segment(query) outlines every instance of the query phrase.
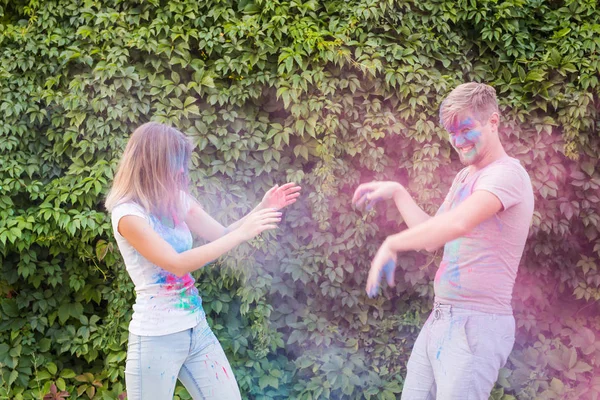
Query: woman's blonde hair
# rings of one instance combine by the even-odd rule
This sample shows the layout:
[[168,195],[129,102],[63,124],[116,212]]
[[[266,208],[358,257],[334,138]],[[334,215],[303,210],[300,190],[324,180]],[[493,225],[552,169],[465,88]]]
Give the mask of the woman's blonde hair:
[[471,113],[480,123],[485,123],[490,116],[494,113],[499,113],[495,88],[482,83],[471,82],[469,83],[461,84],[451,91],[449,95],[445,98],[440,107],[440,123],[447,129],[457,122],[456,120],[464,113]]
[[133,201],[141,206],[149,213],[159,217],[172,217],[176,222],[183,218],[182,195],[188,193],[188,165],[191,154],[191,145],[183,133],[172,127],[154,122],[149,122],[138,127],[130,137],[118,167],[112,186],[105,203],[106,208],[110,211],[121,202]]

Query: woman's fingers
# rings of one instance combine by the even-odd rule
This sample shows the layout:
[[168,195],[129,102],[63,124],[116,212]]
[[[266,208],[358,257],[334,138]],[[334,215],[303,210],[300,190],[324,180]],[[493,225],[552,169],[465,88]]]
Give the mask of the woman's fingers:
[[293,193],[295,194],[286,195],[286,200],[295,199],[299,197],[300,195],[300,193]]
[[279,186],[277,185],[275,185],[266,192],[264,197],[267,197],[273,193],[273,192],[277,190]]
[[260,224],[272,224],[277,223],[281,221],[281,219],[280,217],[276,217],[274,218],[270,218],[262,219],[260,220]]
[[287,197],[288,196],[300,192],[302,188],[300,186],[297,186],[287,189],[284,191]]
[[264,225],[259,229],[259,233],[264,232],[262,231],[277,229],[277,225],[271,224],[269,225]]
[[291,188],[295,188],[293,187],[299,188],[296,190],[300,190],[300,187],[295,184],[297,183],[291,182],[285,184],[278,188],[281,190],[285,191]]
[[266,208],[268,209],[264,210],[263,210],[256,214],[261,218],[269,218],[280,217],[284,214],[280,211],[276,211],[271,209]]

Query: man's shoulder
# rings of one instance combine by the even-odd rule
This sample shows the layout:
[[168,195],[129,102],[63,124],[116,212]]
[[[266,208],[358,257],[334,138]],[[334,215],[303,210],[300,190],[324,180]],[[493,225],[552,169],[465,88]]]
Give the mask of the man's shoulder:
[[507,156],[491,164],[483,169],[482,171],[487,171],[488,173],[509,174],[513,174],[522,177],[527,177],[529,180],[529,175],[527,171],[518,159],[511,157]]
[[463,168],[455,175],[454,182],[462,180],[465,177],[469,174],[470,167],[468,166],[467,166]]

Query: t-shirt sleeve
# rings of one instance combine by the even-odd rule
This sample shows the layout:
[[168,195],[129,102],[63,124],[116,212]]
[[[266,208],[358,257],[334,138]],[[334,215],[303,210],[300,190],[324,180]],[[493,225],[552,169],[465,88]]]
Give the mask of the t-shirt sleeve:
[[501,202],[505,210],[519,203],[523,200],[523,191],[525,187],[524,180],[526,175],[520,166],[514,165],[500,164],[483,172],[474,185],[473,190],[485,190],[495,195]]
[[193,202],[197,202],[194,197],[190,194],[185,192],[186,191],[182,191],[180,192],[181,204],[182,208],[183,206],[183,211],[184,215],[187,215],[191,207]]
[[111,219],[113,230],[115,236],[122,237],[118,231],[118,224],[121,218],[125,216],[130,215],[138,216],[142,218],[147,221],[149,221],[149,219],[143,208],[136,204],[128,203],[124,203],[116,206],[113,210],[111,214]]

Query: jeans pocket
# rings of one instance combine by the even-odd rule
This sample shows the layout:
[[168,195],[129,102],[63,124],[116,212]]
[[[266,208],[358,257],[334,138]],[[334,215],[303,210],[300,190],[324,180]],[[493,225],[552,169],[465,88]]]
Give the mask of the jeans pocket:
[[127,355],[127,360],[132,359],[139,359],[140,355],[140,349],[141,337],[131,333],[130,332],[128,336]]
[[504,318],[506,321],[502,321],[501,323],[504,328],[503,334],[502,336],[502,340],[511,345],[511,349],[515,341],[516,330],[515,321],[513,316],[508,317]]
[[210,327],[206,326],[196,332],[195,343],[195,351],[203,353],[210,353],[218,343],[218,340],[210,328]]
[[476,354],[479,342],[479,332],[478,328],[477,321],[476,322],[472,316],[466,316],[464,322],[463,327],[464,339],[467,347],[469,351],[472,355]]

